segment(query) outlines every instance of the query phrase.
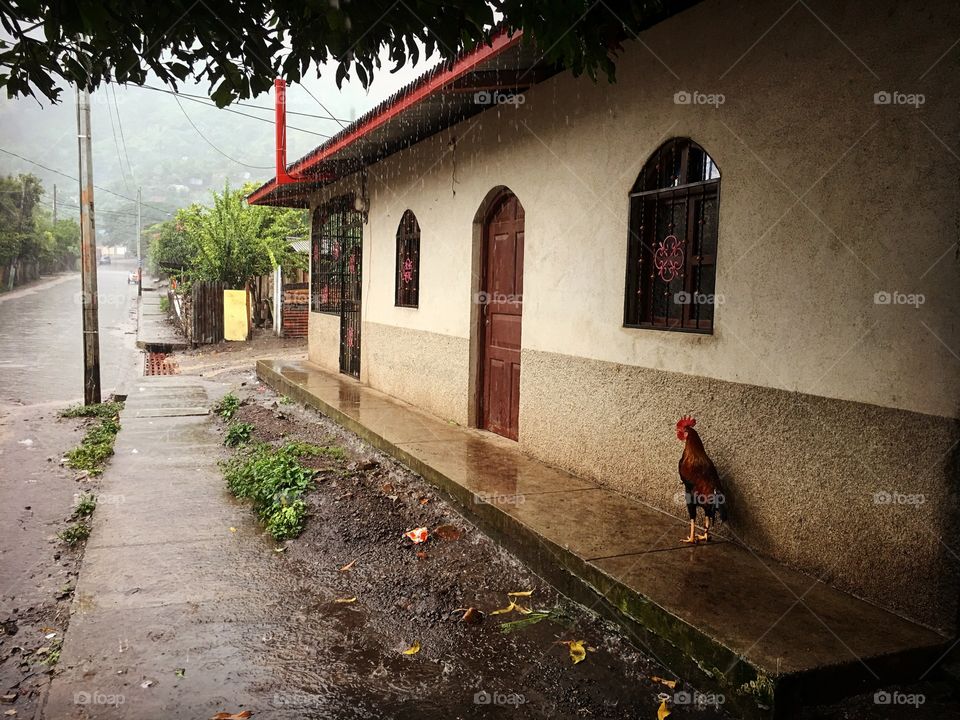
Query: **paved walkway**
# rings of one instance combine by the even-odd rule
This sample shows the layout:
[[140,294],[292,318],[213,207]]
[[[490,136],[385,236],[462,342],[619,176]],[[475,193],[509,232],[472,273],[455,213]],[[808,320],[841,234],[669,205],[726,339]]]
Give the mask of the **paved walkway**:
[[176,332],[174,325],[167,321],[168,313],[160,308],[161,298],[166,296],[166,288],[153,289],[145,280],[143,293],[140,299],[138,311],[137,347],[149,350],[167,352],[174,350],[185,349],[190,346],[184,337]]
[[185,377],[140,378],[130,388],[113,457],[103,477],[72,610],[72,617],[44,715],[49,720],[80,718],[206,719],[221,711],[236,712],[264,699],[252,697],[250,688],[271,674],[254,661],[264,628],[250,626],[260,601],[252,599],[251,578],[262,576],[271,559],[264,557],[262,544],[248,541],[261,533],[248,509],[230,500],[217,464],[220,444],[206,409],[212,403],[202,379]]
[[771,701],[764,687],[775,688],[777,704],[792,705],[802,695],[822,702],[833,694],[850,694],[882,682],[897,682],[921,676],[939,657],[945,638],[728,541],[690,547],[677,542],[687,531],[686,522],[536,461],[519,451],[515,443],[490,433],[455,426],[396,399],[304,361],[261,360],[257,367],[260,377],[282,393],[313,406],[398,459],[447,492],[481,525],[567,594],[622,623],[640,644],[682,677],[718,687],[747,711],[742,684],[760,678],[759,700]]

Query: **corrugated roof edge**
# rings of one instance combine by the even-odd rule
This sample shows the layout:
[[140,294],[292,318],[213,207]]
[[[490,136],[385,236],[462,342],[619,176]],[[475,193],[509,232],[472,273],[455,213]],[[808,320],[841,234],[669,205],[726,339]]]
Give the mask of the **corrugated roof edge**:
[[[288,171],[292,174],[303,173],[328,155],[350,142],[343,142],[354,135],[356,140],[381,123],[375,122],[392,111],[410,96],[425,88],[442,75],[452,74],[451,81],[471,67],[474,59],[485,59],[491,55],[501,52],[519,42],[523,34],[521,30],[511,31],[504,27],[499,26],[492,29],[488,40],[430,69],[345,127],[312,151],[288,166]],[[274,177],[247,196],[248,203],[255,204],[278,186]],[[433,90],[442,88],[443,83]]]

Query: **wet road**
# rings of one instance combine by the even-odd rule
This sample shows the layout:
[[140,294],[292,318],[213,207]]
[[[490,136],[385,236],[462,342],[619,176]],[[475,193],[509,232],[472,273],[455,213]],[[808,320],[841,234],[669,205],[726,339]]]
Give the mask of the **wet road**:
[[[53,401],[75,401],[83,398],[83,361],[80,293],[80,274],[76,273],[0,296],[0,402],[30,404]],[[104,399],[117,384],[130,375],[135,356],[135,317],[136,285],[127,284],[128,273],[135,267],[133,262],[98,267],[98,281],[101,364],[101,381]]]

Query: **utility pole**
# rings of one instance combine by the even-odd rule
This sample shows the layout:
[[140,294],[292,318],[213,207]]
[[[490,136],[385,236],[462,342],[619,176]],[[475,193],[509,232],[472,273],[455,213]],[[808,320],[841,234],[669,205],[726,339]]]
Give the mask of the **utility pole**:
[[88,87],[77,87],[77,122],[78,132],[80,201],[82,308],[84,365],[84,404],[89,405],[101,402],[98,320],[97,266],[94,212],[90,95]]
[[141,239],[142,234],[141,217],[141,200],[142,188],[138,186],[137,201],[137,234],[138,286],[138,296],[142,296],[142,271],[143,269]]
[[57,187],[55,183],[53,186],[53,224],[56,225],[57,221]]

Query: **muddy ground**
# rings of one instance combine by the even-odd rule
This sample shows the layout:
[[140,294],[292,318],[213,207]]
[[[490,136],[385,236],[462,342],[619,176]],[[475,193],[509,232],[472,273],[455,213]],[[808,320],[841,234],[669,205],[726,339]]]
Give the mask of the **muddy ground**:
[[[344,461],[317,460],[317,487],[307,497],[311,516],[301,537],[283,544],[283,569],[305,587],[326,589],[326,600],[304,611],[325,617],[337,635],[328,648],[317,648],[317,661],[339,668],[337,690],[344,701],[357,709],[357,717],[418,717],[422,718],[525,717],[654,718],[663,695],[674,691],[652,678],[676,679],[637,648],[617,628],[567,600],[471,524],[420,477],[318,413],[285,401],[259,382],[247,382],[238,393],[246,401],[233,420],[255,425],[254,441],[275,443],[290,439],[345,448]],[[559,617],[505,634],[501,624],[525,617],[518,613],[491,615],[509,604],[508,592],[531,590],[534,595],[517,601],[533,609],[555,609]],[[306,681],[302,690],[277,696],[302,705],[305,713],[322,702]],[[710,718],[730,717],[712,708],[675,708],[673,717]],[[589,649],[585,660],[574,666],[565,641],[583,640]],[[403,537],[404,531],[427,526],[432,536],[418,546]],[[472,624],[461,621],[465,608],[476,608],[480,622]],[[412,656],[402,652],[417,643],[421,650]],[[680,681],[675,690],[694,691]],[[355,598],[353,603],[336,603],[336,599]],[[329,717],[354,717],[343,712]]]
[[70,548],[56,537],[69,523],[76,494],[96,490],[96,479],[66,467],[61,460],[66,451],[79,443],[89,421],[58,418],[63,403],[48,403],[24,406],[9,402],[0,408],[0,463],[5,477],[0,485],[0,624],[0,713],[14,708],[20,718],[37,717],[69,619],[69,608],[82,555],[82,546]]

